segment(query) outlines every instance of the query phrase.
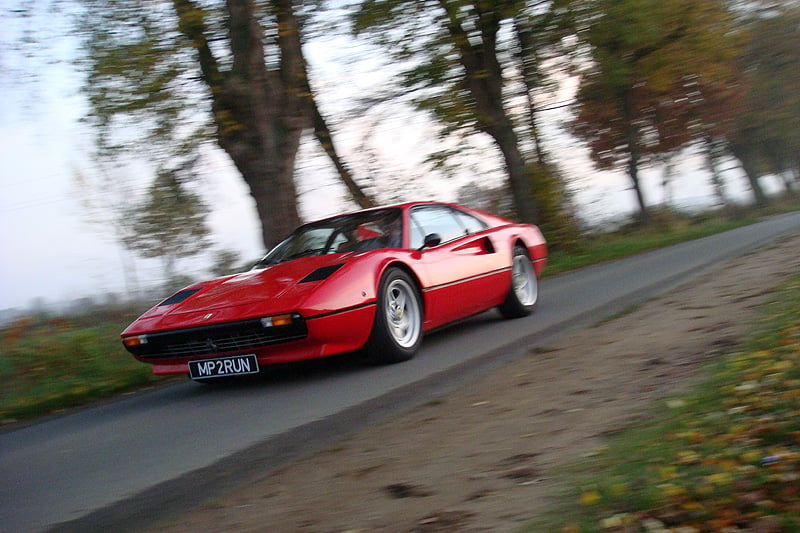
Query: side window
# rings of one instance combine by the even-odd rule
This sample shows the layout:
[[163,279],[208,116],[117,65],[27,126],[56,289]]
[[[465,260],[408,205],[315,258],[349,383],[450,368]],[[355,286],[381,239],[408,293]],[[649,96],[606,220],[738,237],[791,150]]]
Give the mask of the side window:
[[484,222],[469,214],[456,209],[454,212],[459,221],[467,230],[470,235],[487,229],[488,227]]
[[444,206],[421,206],[413,209],[411,213],[412,226],[411,229],[411,247],[417,249],[423,246],[425,236],[434,233],[439,234],[443,243],[459,238],[467,233],[465,229],[456,218],[454,212],[450,209]]

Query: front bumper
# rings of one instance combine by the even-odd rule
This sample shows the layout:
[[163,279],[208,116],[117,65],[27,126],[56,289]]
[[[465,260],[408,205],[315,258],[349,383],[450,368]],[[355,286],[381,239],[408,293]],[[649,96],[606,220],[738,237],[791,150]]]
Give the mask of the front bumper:
[[308,334],[306,323],[299,314],[293,314],[291,323],[277,326],[266,325],[262,319],[255,319],[153,333],[137,336],[138,344],[131,346],[124,342],[125,348],[142,361],[148,361],[172,358],[206,356],[212,356],[234,352],[251,351],[276,344],[294,341],[305,338]]
[[310,359],[359,350],[364,346],[370,333],[374,319],[375,307],[373,303],[366,305],[305,319],[298,314],[292,314],[293,320],[291,325],[263,328],[259,319],[146,334],[146,342],[136,346],[125,346],[139,361],[153,364],[153,372],[158,375],[187,374],[189,361],[246,354],[255,354],[260,366]]

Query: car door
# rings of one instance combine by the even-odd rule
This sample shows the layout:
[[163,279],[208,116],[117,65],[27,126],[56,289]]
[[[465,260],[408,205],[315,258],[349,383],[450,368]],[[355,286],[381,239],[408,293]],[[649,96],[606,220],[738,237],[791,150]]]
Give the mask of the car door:
[[[468,214],[445,205],[426,205],[413,207],[410,214],[411,222],[410,243],[412,248],[421,249],[420,260],[425,277],[426,327],[435,327],[478,312],[498,304],[498,288],[508,274],[496,252],[485,223]],[[425,237],[436,233],[440,239],[439,244],[423,248]]]

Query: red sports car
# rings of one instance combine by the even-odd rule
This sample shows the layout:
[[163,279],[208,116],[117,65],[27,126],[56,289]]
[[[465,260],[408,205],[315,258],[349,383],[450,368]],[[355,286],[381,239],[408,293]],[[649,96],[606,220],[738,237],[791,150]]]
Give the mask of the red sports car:
[[514,223],[498,216],[454,204],[415,202],[366,210],[321,220],[300,227],[247,272],[198,283],[179,291],[143,314],[122,333],[123,344],[138,360],[152,364],[155,374],[186,374],[197,380],[256,373],[265,365],[320,357],[361,350],[374,362],[389,363],[410,359],[419,348],[425,332],[496,306],[504,317],[513,318],[530,314],[538,301],[537,277],[545,267],[547,255],[545,240],[536,225]]

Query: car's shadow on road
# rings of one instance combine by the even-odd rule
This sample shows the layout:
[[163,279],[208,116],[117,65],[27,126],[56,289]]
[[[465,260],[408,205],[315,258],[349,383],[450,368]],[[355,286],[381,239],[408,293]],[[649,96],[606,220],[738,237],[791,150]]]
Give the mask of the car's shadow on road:
[[[377,368],[390,368],[403,362],[389,365],[375,364],[362,352],[350,352],[316,359],[264,366],[259,374],[229,378],[219,378],[197,381],[190,390],[198,395],[226,391],[245,391],[251,389],[260,389],[265,387],[286,386],[329,379],[341,375],[372,371]],[[502,319],[495,311],[487,311],[425,334],[422,349],[414,358],[425,358],[425,345],[432,346],[443,343],[468,331],[485,330]]]

